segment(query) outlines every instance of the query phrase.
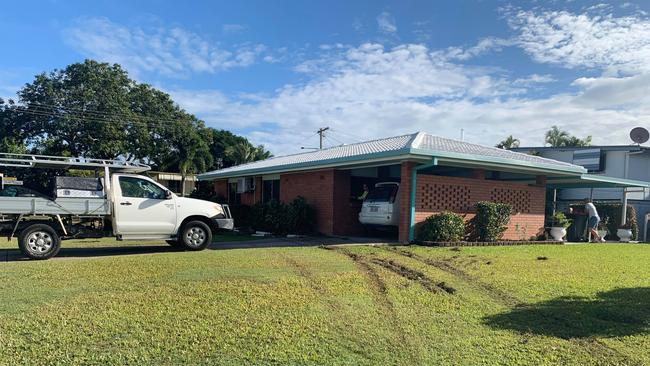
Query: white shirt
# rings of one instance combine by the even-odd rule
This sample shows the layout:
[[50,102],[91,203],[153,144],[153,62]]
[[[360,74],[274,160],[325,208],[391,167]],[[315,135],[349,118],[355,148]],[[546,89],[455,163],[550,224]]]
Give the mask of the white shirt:
[[599,218],[599,217],[598,213],[593,203],[590,202],[585,204],[585,207],[588,213],[588,216],[591,217],[595,217]]

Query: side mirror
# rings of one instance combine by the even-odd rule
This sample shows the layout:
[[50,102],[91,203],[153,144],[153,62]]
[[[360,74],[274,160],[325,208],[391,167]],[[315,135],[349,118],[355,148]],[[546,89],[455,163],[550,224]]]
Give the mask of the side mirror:
[[172,197],[173,196],[171,191],[167,190],[166,192],[165,190],[165,199],[171,199]]

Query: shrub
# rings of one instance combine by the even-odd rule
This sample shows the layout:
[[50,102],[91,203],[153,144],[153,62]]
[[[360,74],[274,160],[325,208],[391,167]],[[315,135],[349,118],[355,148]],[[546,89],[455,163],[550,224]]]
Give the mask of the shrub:
[[507,228],[512,210],[511,206],[507,204],[485,201],[476,203],[476,215],[474,219],[474,223],[478,240],[483,241],[496,241],[502,238],[503,234]]
[[571,225],[572,221],[566,217],[564,213],[560,212],[557,212],[552,216],[551,221],[551,226],[554,227],[560,227],[567,228]]
[[316,221],[316,214],[314,208],[307,203],[304,197],[299,196],[287,205],[287,219],[290,230],[290,232],[298,234],[304,234],[313,232]]
[[463,217],[455,213],[449,212],[442,212],[428,217],[421,226],[418,235],[418,240],[422,241],[445,242],[453,242],[461,240],[464,236],[465,232],[465,223]]
[[254,230],[270,232],[277,235],[285,235],[290,233],[301,234],[312,233],[316,222],[316,217],[314,208],[308,204],[304,198],[299,196],[287,205],[274,199],[265,204],[259,203],[251,207],[246,218],[245,223],[246,227]]

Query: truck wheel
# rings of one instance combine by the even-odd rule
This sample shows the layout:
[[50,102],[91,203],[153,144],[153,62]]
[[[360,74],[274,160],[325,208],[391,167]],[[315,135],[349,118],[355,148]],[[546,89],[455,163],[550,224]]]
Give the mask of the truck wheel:
[[22,230],[18,237],[19,248],[24,255],[32,259],[36,259],[40,260],[44,259],[48,259],[56,255],[60,249],[60,239],[58,235],[51,226],[44,224],[33,224]]
[[184,248],[189,250],[196,251],[205,249],[212,241],[212,233],[210,227],[202,221],[191,221],[183,226],[179,240]]

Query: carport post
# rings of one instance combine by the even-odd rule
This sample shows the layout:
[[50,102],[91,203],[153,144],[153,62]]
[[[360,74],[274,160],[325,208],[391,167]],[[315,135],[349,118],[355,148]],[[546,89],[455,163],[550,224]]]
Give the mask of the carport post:
[[627,188],[624,188],[623,190],[622,203],[622,210],[621,225],[625,225],[626,223],[627,217],[626,219],[627,213]]
[[410,197],[410,209],[409,228],[409,232],[408,239],[411,243],[414,239],[415,217],[415,204],[417,181],[417,172],[420,170],[435,166],[438,164],[437,158],[434,157],[431,163],[417,166],[413,167],[411,172]]

